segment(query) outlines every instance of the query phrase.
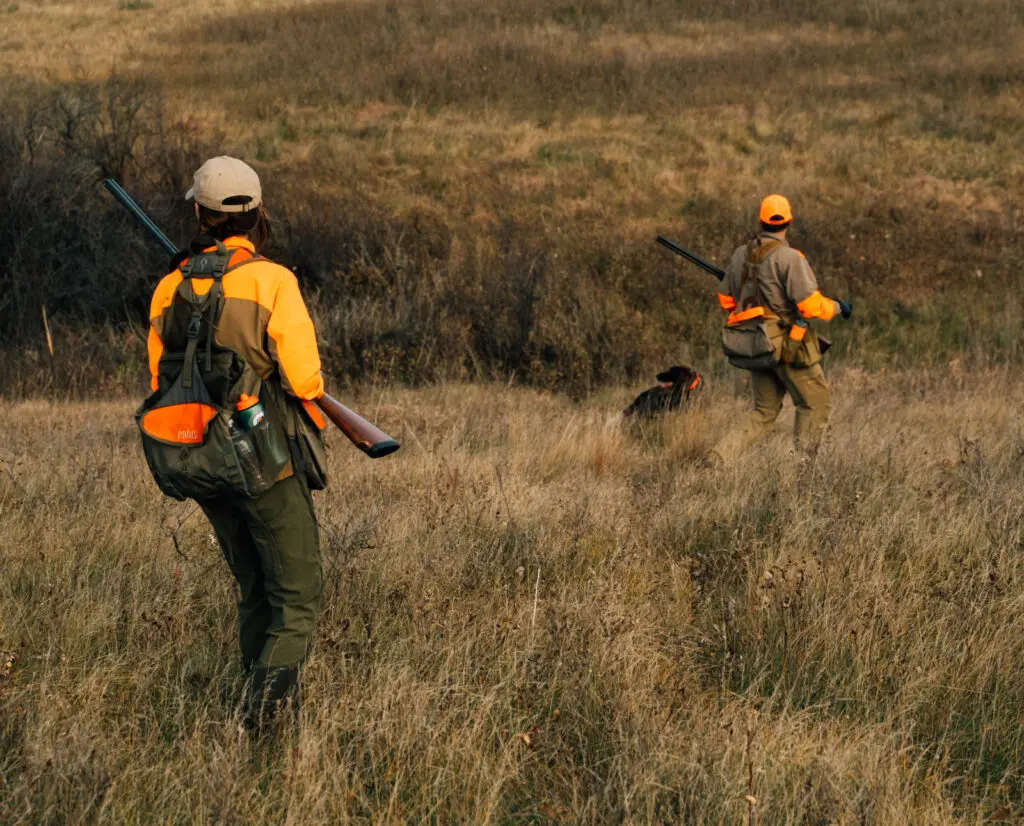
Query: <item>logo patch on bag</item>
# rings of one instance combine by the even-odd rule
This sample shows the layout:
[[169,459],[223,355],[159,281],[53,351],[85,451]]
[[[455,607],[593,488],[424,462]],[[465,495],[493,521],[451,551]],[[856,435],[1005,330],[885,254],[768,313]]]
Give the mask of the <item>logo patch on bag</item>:
[[187,402],[149,409],[142,417],[140,424],[144,433],[163,442],[186,445],[202,443],[207,426],[217,414],[216,408],[211,405],[197,402]]

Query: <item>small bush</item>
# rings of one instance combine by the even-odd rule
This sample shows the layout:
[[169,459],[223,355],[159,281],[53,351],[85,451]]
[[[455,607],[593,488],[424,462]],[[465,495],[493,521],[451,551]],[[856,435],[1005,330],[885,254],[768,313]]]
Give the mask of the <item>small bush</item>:
[[[141,234],[127,230],[125,213],[97,186],[103,177],[114,177],[124,182],[160,221],[172,228],[182,225],[181,198],[187,169],[189,177],[199,155],[198,143],[184,124],[168,121],[152,87],[114,77],[102,88],[83,85],[54,92],[20,106],[12,102],[0,111],[0,247],[0,339],[13,345],[14,353],[34,352],[42,343],[44,307],[51,323],[68,334],[59,338],[67,361],[77,363],[74,374],[94,360],[84,354],[80,339],[70,353],[69,340],[80,338],[80,332],[91,331],[89,350],[109,348],[121,336],[104,333],[144,326],[155,272],[166,269],[166,257]],[[23,360],[6,359],[5,379],[17,374],[22,390],[32,386],[31,369]],[[100,360],[99,366],[108,371],[120,356]]]

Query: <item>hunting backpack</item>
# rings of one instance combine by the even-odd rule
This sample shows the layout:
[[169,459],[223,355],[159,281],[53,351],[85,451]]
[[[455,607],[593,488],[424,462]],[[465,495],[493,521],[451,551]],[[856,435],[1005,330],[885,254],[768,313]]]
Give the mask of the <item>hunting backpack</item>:
[[[291,449],[283,425],[285,418],[277,395],[236,351],[216,345],[215,335],[224,305],[223,277],[227,273],[261,259],[257,254],[231,266],[232,251],[216,240],[200,236],[190,244],[188,256],[180,267],[182,279],[174,294],[169,320],[163,335],[164,351],[159,365],[158,387],[135,412],[147,463],[161,491],[176,499],[204,499],[226,495],[256,497],[271,487],[287,466]],[[236,406],[243,395],[258,397],[267,414],[249,430],[240,430],[235,420]],[[213,279],[210,289],[201,296],[195,289],[194,279]]]

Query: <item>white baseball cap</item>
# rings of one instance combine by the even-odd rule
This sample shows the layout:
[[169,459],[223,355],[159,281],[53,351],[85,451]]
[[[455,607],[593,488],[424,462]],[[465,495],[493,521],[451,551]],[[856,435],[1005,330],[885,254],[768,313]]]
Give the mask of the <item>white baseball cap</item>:
[[247,212],[259,206],[262,201],[261,185],[257,173],[249,166],[241,160],[227,156],[219,156],[207,160],[195,173],[192,188],[186,193],[185,198],[210,209],[226,213]]

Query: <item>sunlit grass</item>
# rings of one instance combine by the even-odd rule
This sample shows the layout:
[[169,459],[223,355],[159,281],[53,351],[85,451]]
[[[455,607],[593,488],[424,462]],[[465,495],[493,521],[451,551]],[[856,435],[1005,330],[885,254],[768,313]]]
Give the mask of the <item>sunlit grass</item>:
[[1021,789],[1020,583],[1021,387],[1003,374],[969,374],[963,379],[904,374],[885,377],[842,375],[833,428],[817,464],[801,469],[789,454],[786,424],[737,469],[704,471],[698,459],[743,405],[712,389],[692,412],[639,430],[621,428],[614,415],[630,394],[623,389],[582,407],[533,391],[451,385],[416,392],[395,390],[354,401],[405,444],[388,460],[369,462],[339,437],[332,439],[332,487],[318,499],[328,586],[301,717],[272,744],[253,745],[238,733],[233,584],[200,513],[160,497],[145,471],[126,404],[6,404],[1,413],[0,664],[1,815],[4,823],[100,820],[115,822],[198,822],[217,816],[243,822],[512,822],[739,822],[753,805],[762,822],[954,823],[1016,805]]

